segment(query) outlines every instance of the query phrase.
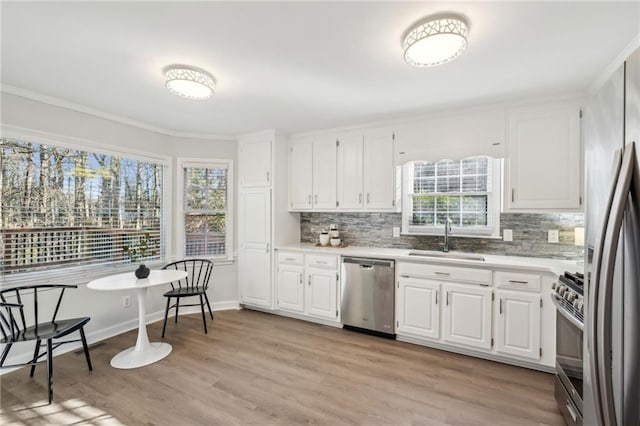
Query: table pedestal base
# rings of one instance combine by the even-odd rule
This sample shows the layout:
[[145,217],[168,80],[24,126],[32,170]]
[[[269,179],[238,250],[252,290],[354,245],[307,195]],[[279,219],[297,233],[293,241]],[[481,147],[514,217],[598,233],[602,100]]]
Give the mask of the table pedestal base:
[[111,359],[111,367],[122,369],[131,369],[140,367],[154,363],[164,358],[170,354],[172,350],[172,346],[166,343],[160,342],[154,342],[147,345],[143,351],[139,351],[134,347],[129,348],[119,353]]

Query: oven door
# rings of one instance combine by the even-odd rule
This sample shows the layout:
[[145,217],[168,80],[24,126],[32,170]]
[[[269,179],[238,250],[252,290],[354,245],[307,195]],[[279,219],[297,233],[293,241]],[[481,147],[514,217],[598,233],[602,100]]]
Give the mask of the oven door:
[[583,410],[583,330],[580,323],[560,306],[556,306],[557,310],[556,337],[556,368],[558,377],[566,389],[567,393],[571,398],[575,406],[581,415]]

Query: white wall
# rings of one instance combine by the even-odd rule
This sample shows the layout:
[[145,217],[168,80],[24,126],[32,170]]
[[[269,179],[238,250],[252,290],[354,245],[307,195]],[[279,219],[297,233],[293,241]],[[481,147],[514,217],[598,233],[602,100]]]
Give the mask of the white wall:
[[[208,140],[177,138],[67,109],[8,94],[2,93],[0,101],[0,123],[5,134],[7,130],[23,129],[30,134],[40,134],[50,142],[57,139],[79,143],[82,147],[107,149],[116,151],[145,153],[151,156],[170,157],[171,169],[175,169],[176,157],[221,158],[237,161],[236,142],[231,140]],[[137,327],[137,304],[133,296],[130,308],[122,308],[122,299],[126,292],[98,292],[89,290],[81,283],[78,289],[66,292],[59,318],[69,317],[88,316],[92,318],[86,329],[88,339],[90,343]],[[223,262],[215,265],[208,295],[214,310],[238,307],[236,262]],[[168,286],[150,289],[147,300],[148,322],[163,318],[165,300],[162,294]],[[32,352],[33,344],[16,345],[11,351],[7,364],[28,358]],[[49,292],[42,295],[39,300],[40,304],[55,303],[55,296]],[[175,173],[171,173],[169,193],[175,194]],[[170,258],[176,252],[173,243],[170,248]],[[171,201],[173,218],[176,200]],[[153,341],[160,336],[150,336]]]

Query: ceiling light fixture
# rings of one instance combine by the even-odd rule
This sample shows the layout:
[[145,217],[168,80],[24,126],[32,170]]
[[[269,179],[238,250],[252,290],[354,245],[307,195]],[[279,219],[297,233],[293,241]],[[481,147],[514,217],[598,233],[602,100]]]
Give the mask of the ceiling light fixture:
[[403,44],[405,61],[411,65],[418,67],[431,67],[443,64],[453,60],[463,52],[467,45],[468,26],[466,21],[461,17],[456,15],[436,15],[420,22],[409,30],[405,35]]
[[175,94],[186,98],[199,100],[208,98],[213,95],[215,82],[212,76],[202,70],[198,70],[192,67],[177,66],[171,67],[165,70],[166,86],[168,90]]

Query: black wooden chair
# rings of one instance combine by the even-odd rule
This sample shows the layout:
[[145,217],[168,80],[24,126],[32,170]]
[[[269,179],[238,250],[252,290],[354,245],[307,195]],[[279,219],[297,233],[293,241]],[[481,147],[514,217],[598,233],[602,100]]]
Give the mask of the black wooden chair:
[[[17,287],[0,291],[0,329],[2,336],[0,343],[5,345],[4,349],[0,358],[0,368],[7,368],[31,365],[30,378],[34,375],[36,365],[40,363],[39,359],[46,355],[48,399],[51,404],[53,397],[53,351],[61,345],[81,341],[89,370],[92,371],[92,365],[84,331],[84,326],[90,321],[89,317],[57,320],[57,315],[66,289],[78,287],[74,285],[44,284]],[[13,344],[36,340],[33,358],[29,362],[11,365],[3,365]],[[38,301],[38,294],[39,290],[52,291],[60,290],[55,308],[50,320],[45,322],[39,322],[40,316]],[[80,339],[60,341],[53,341],[75,332],[79,331]],[[26,304],[33,305],[32,316],[25,313]],[[46,352],[40,353],[42,340],[46,342]],[[22,301],[28,299],[29,303]],[[30,292],[33,297],[28,297]]]
[[[209,280],[213,270],[213,262],[206,259],[190,259],[173,262],[166,265],[161,269],[171,269],[188,271],[187,277],[179,281],[171,283],[172,289],[164,294],[167,300],[162,335],[164,339],[169,310],[175,307],[175,324],[178,320],[179,307],[196,306],[201,306],[202,316],[205,334],[207,333],[207,328],[205,310],[204,306],[205,301],[212,320],[214,319],[207,294],[207,290],[209,285]],[[189,304],[180,304],[180,298],[194,297],[199,296],[199,303]],[[171,306],[171,299],[176,298],[176,303]]]

